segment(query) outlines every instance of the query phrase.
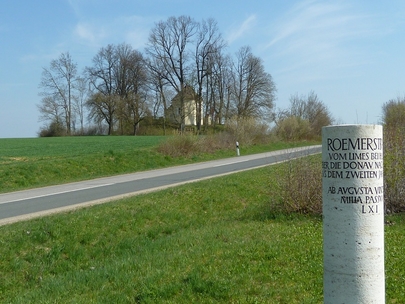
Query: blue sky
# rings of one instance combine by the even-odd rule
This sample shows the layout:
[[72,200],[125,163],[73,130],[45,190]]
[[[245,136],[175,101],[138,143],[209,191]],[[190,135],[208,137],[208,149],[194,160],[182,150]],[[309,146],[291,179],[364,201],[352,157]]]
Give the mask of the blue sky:
[[305,95],[313,90],[325,104],[339,123],[380,123],[382,105],[389,100],[405,94],[405,0],[378,1],[370,0],[292,1],[288,0],[270,1],[207,0],[203,1],[185,0],[17,0],[3,0],[0,12],[0,138],[19,137],[35,137],[42,123],[38,121],[39,114],[36,106],[40,101],[39,84],[43,67],[48,67],[51,60],[57,59],[62,52],[69,52],[80,70],[90,65],[93,57],[101,47],[111,44],[128,43],[143,52],[150,31],[156,22],[172,16],[188,15],[198,21],[212,17],[217,21],[220,30],[228,44],[227,52],[233,54],[242,46],[249,45],[255,55],[262,58],[267,72],[271,74],[277,87],[276,109],[288,108],[290,95]]

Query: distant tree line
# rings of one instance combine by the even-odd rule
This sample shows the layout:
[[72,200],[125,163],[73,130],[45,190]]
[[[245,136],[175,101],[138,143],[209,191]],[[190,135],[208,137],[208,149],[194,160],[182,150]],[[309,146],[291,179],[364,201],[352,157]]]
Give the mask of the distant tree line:
[[[226,54],[226,45],[215,20],[211,19],[198,22],[186,16],[168,18],[155,24],[151,31],[144,52],[133,49],[129,44],[109,45],[101,48],[92,60],[92,64],[86,67],[80,72],[69,52],[63,53],[58,58],[51,61],[49,67],[43,68],[40,86],[41,103],[37,105],[40,113],[40,120],[45,122],[45,126],[40,132],[40,136],[95,134],[137,134],[141,122],[159,125],[164,129],[173,123],[167,121],[168,111],[172,98],[177,95],[180,99],[180,103],[184,103],[184,87],[192,87],[195,92],[197,131],[208,125],[221,125],[233,117],[241,118],[246,117],[269,121],[275,117],[273,112],[276,88],[271,75],[265,71],[262,59],[254,55],[249,46],[241,47],[234,55]],[[180,113],[181,120],[174,126],[183,132],[185,125],[185,113]]]

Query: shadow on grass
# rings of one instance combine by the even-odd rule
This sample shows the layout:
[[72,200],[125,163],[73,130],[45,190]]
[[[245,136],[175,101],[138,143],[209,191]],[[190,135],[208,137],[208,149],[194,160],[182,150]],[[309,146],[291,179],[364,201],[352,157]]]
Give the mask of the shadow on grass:
[[266,202],[254,207],[249,208],[249,207],[245,208],[244,213],[240,216],[239,220],[244,221],[256,221],[260,222],[273,221],[282,221],[280,222],[288,221],[292,221],[305,219],[312,218],[310,219],[322,220],[322,215],[314,214],[305,214],[288,212],[284,210],[279,205],[270,202]]

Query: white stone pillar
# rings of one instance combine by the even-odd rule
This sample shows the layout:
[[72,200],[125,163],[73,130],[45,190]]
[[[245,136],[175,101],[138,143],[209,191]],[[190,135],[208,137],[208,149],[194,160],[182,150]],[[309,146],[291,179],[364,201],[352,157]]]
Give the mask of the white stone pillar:
[[369,304],[376,303],[380,304],[385,303],[384,242],[383,161],[383,144],[382,125],[341,125],[324,127],[322,131],[323,214],[324,264],[324,303],[328,304],[341,303]]

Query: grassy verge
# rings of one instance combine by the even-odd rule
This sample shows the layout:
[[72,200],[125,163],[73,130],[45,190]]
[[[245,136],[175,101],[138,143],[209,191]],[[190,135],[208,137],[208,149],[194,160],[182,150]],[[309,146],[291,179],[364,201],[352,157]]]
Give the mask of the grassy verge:
[[[279,201],[278,180],[285,170],[282,164],[187,185],[76,211],[0,227],[0,302],[15,303],[322,303],[322,222],[320,216],[284,215],[272,211],[273,202]],[[401,303],[405,298],[403,279],[405,275],[405,265],[403,261],[405,217],[399,215],[390,217],[386,230],[387,303]]]
[[[201,161],[234,156],[235,150],[220,150],[213,153],[204,153],[194,154],[187,157],[170,157],[158,152],[157,146],[168,138],[160,136],[128,137],[101,137],[74,137],[52,138],[14,139],[0,139],[0,193],[36,187],[51,185],[95,178],[172,166]],[[300,145],[309,145],[303,141],[302,143],[279,143],[241,148],[241,154],[249,154],[280,149]]]

